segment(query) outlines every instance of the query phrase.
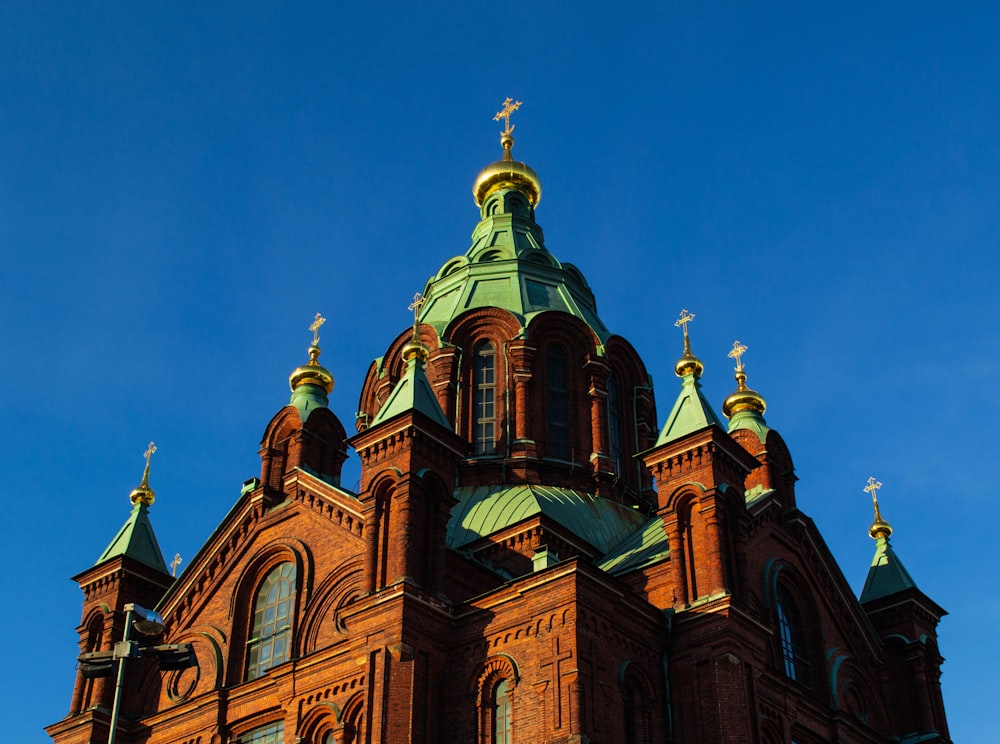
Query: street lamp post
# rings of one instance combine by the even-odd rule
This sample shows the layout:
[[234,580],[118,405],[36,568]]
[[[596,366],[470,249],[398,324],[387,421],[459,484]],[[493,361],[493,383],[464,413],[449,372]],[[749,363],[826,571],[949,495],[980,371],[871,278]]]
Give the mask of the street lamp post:
[[164,629],[163,619],[159,614],[134,603],[129,603],[124,606],[126,613],[126,624],[122,640],[110,651],[100,651],[81,654],[79,660],[83,676],[88,678],[103,677],[113,675],[113,662],[118,661],[117,677],[110,722],[108,744],[115,744],[125,673],[125,663],[128,659],[149,656],[155,657],[161,670],[177,670],[194,666],[198,663],[190,644],[171,644],[151,646],[140,646],[138,642],[131,640],[132,628],[147,636],[159,635]]

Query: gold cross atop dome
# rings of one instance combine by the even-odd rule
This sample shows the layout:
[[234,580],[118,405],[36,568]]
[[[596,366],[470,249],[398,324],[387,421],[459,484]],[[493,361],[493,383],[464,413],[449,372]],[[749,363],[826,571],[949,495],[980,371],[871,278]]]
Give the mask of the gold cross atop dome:
[[513,113],[521,107],[522,103],[521,101],[512,102],[514,101],[509,97],[504,100],[502,111],[497,112],[494,117],[493,121],[499,121],[503,119],[505,123],[505,130],[500,134],[509,135],[514,131],[514,127],[510,123],[510,118]]
[[691,322],[696,317],[695,314],[691,313],[686,309],[682,309],[679,318],[674,322],[675,327],[681,327],[683,331],[684,337],[686,340],[688,337],[688,331],[687,324]]
[[412,302],[408,305],[408,309],[412,311],[414,315],[413,322],[413,334],[411,340],[405,344],[401,352],[403,360],[408,362],[413,359],[415,359],[421,362],[426,362],[429,357],[429,351],[425,345],[420,341],[418,330],[420,308],[425,304],[426,298],[418,291],[414,296]]
[[675,374],[679,377],[683,378],[691,373],[698,379],[703,372],[704,368],[702,363],[691,351],[688,324],[695,318],[695,314],[690,312],[685,308],[681,312],[678,318],[674,323],[674,327],[680,327],[683,332],[684,349],[682,357],[675,363]]
[[149,486],[149,480],[150,466],[152,454],[157,451],[156,445],[151,440],[144,454],[146,461],[141,483],[130,494],[130,499],[133,504],[139,503],[140,501],[148,506],[153,503],[155,496],[154,492]]
[[881,515],[877,495],[877,491],[884,485],[873,477],[869,477],[866,485],[863,490],[871,495],[873,501],[874,513],[874,521],[869,530],[870,536],[874,539],[881,537],[888,538],[892,532],[892,528],[884,519]]
[[309,330],[313,331],[313,346],[318,346],[320,338],[319,335],[319,330],[326,320],[320,313],[316,313],[313,323],[309,326]]
[[735,340],[732,349],[727,356],[735,360],[736,364],[735,371],[739,372],[743,371],[742,355],[748,350],[747,346],[743,344],[738,340]]
[[172,576],[176,577],[177,573],[177,567],[181,564],[183,560],[179,553],[175,553],[175,555],[173,559],[169,565],[172,569]]

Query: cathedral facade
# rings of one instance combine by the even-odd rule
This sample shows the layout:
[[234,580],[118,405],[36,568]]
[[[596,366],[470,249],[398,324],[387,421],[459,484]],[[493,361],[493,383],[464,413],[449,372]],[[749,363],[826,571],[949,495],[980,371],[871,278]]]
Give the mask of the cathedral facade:
[[[163,669],[151,656],[113,662],[125,666],[115,740],[130,744],[349,744],[730,743],[734,744],[950,742],[942,701],[936,627],[944,611],[918,589],[890,545],[891,528],[875,509],[875,555],[862,596],[856,598],[812,521],[798,509],[791,449],[764,418],[765,398],[748,387],[738,344],[736,389],[717,414],[703,394],[686,310],[679,319],[683,343],[666,418],[658,418],[651,378],[634,347],[601,323],[592,289],[580,271],[549,252],[535,216],[542,189],[534,170],[513,158],[508,104],[502,158],[482,170],[472,190],[481,215],[467,252],[444,263],[414,302],[414,325],[398,335],[367,372],[352,436],[327,405],[334,377],[320,363],[319,317],[307,362],[291,373],[291,401],[266,425],[261,446],[261,475],[245,483],[239,499],[179,578],[170,576],[149,521],[148,467],[127,521],[96,564],[76,576],[84,597],[79,632],[81,653],[113,652],[126,630],[127,604],[156,609],[165,626],[156,644],[191,644],[197,665]],[[57,744],[108,741],[116,677],[94,675],[80,666],[67,717],[46,729]],[[341,468],[352,449],[361,460],[361,480],[357,494],[341,485]]]

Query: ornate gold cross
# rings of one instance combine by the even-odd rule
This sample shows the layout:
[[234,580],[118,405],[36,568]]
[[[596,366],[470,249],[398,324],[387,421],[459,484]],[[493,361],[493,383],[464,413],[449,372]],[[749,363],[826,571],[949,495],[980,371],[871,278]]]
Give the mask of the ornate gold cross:
[[875,513],[875,521],[879,522],[883,521],[880,512],[877,497],[877,491],[884,485],[873,477],[870,477],[867,482],[867,486],[863,490],[872,496]]
[[418,317],[420,309],[426,301],[426,300],[420,292],[416,292],[411,303],[408,307],[409,310],[413,311],[414,315],[414,328],[416,328],[418,321]]
[[148,446],[146,451],[144,452],[144,456],[146,460],[146,470],[148,471],[152,454],[156,452],[157,448],[153,442],[151,441]]
[[686,309],[682,309],[679,318],[674,322],[675,327],[680,327],[682,328],[685,340],[688,338],[688,331],[687,324],[695,318],[695,314],[691,313]]
[[182,563],[182,559],[179,553],[175,553],[174,557],[170,564],[172,571],[172,576],[176,577],[177,573],[177,568]]
[[498,121],[504,118],[505,124],[505,130],[501,133],[508,136],[514,131],[514,127],[510,123],[510,115],[514,112],[522,105],[522,101],[513,102],[509,97],[504,100],[502,111],[497,112],[493,120]]
[[742,356],[749,348],[738,340],[734,341],[732,350],[728,353],[728,357],[736,360],[736,366],[735,370],[741,373],[743,369]]
[[309,326],[309,330],[313,331],[314,335],[313,342],[313,346],[318,346],[319,340],[319,329],[327,320],[319,313],[317,313],[313,323]]

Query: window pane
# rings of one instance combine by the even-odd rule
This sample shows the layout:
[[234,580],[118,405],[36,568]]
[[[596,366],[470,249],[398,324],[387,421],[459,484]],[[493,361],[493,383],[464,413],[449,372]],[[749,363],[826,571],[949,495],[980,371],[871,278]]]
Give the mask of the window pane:
[[258,591],[253,619],[253,626],[249,635],[246,679],[251,680],[260,676],[273,666],[285,662],[290,658],[291,618],[294,610],[293,601],[295,577],[295,566],[291,563],[283,563],[270,572]]
[[237,740],[237,744],[283,744],[283,722],[279,722],[258,728],[246,733]]
[[554,457],[568,460],[571,456],[569,433],[568,396],[568,370],[565,350],[558,346],[550,346],[547,353],[546,366],[548,433],[548,455]]
[[475,454],[492,454],[495,450],[496,442],[495,437],[496,433],[495,426],[496,412],[495,407],[496,393],[495,370],[495,351],[493,345],[487,342],[476,347],[474,362],[474,382],[472,414],[474,418],[473,427],[473,446]]

